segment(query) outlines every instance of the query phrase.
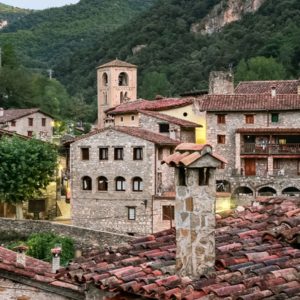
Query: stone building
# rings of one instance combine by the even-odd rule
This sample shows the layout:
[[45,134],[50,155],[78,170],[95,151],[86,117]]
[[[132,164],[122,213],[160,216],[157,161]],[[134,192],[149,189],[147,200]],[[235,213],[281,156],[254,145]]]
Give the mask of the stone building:
[[[217,180],[218,191],[225,191],[242,196],[269,196],[285,194],[300,195],[300,184],[299,180],[300,168],[300,95],[297,94],[299,81],[291,81],[253,82],[239,83],[236,94],[226,95],[206,95],[199,97],[195,104],[201,112],[206,112],[207,142],[211,144],[215,150],[228,160],[228,164],[218,171]],[[280,92],[289,92],[289,94],[280,94],[277,90],[277,86]]]
[[9,109],[5,110],[2,108],[0,108],[0,128],[25,136],[32,137],[46,141],[52,141],[52,137],[53,133],[52,131],[53,123],[54,119],[37,108],[29,109]]

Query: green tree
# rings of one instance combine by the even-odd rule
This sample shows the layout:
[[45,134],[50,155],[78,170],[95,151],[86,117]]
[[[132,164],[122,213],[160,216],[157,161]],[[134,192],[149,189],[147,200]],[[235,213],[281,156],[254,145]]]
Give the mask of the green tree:
[[5,202],[15,205],[17,210],[17,219],[23,219],[22,208],[23,202],[33,199],[41,195],[41,190],[47,187],[55,173],[57,161],[57,151],[53,145],[34,139],[29,140],[16,137],[5,137],[0,140],[0,199]]
[[247,61],[243,59],[238,64],[235,75],[236,82],[242,81],[249,80],[273,80],[284,79],[286,76],[286,71],[283,65],[279,63],[272,57],[268,58],[259,56],[252,58]]

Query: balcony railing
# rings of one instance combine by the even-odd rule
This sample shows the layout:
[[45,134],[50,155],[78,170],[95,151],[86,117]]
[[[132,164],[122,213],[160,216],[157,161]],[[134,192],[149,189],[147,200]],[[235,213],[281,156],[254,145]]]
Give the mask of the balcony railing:
[[241,146],[241,154],[278,154],[283,155],[296,154],[300,154],[300,143],[279,144],[271,144],[261,145],[253,143],[246,143]]

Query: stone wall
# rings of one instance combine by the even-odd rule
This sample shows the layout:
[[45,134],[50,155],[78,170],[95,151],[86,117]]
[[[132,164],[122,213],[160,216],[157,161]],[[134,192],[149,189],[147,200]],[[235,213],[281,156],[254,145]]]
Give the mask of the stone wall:
[[19,220],[0,218],[0,236],[6,236],[10,234],[18,234],[25,237],[33,233],[52,232],[59,235],[64,236],[70,237],[74,239],[78,248],[84,248],[92,246],[98,246],[101,248],[106,244],[111,246],[116,245],[130,241],[132,237],[126,235],[118,234],[114,234],[110,232],[100,231],[69,225],[62,224],[46,221],[24,220]]
[[234,79],[233,74],[232,72],[214,71],[210,73],[209,80],[209,94],[215,94],[219,95],[234,94]]
[[153,231],[156,232],[163,230],[168,229],[175,226],[175,220],[165,220],[164,221],[162,211],[163,213],[163,206],[175,206],[175,200],[165,199],[155,199],[153,202]]

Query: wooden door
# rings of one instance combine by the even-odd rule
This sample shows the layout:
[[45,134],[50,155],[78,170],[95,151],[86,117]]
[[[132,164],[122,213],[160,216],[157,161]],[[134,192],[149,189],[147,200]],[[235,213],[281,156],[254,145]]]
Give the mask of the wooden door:
[[245,159],[245,175],[248,176],[252,176],[256,175],[256,160],[254,159]]

